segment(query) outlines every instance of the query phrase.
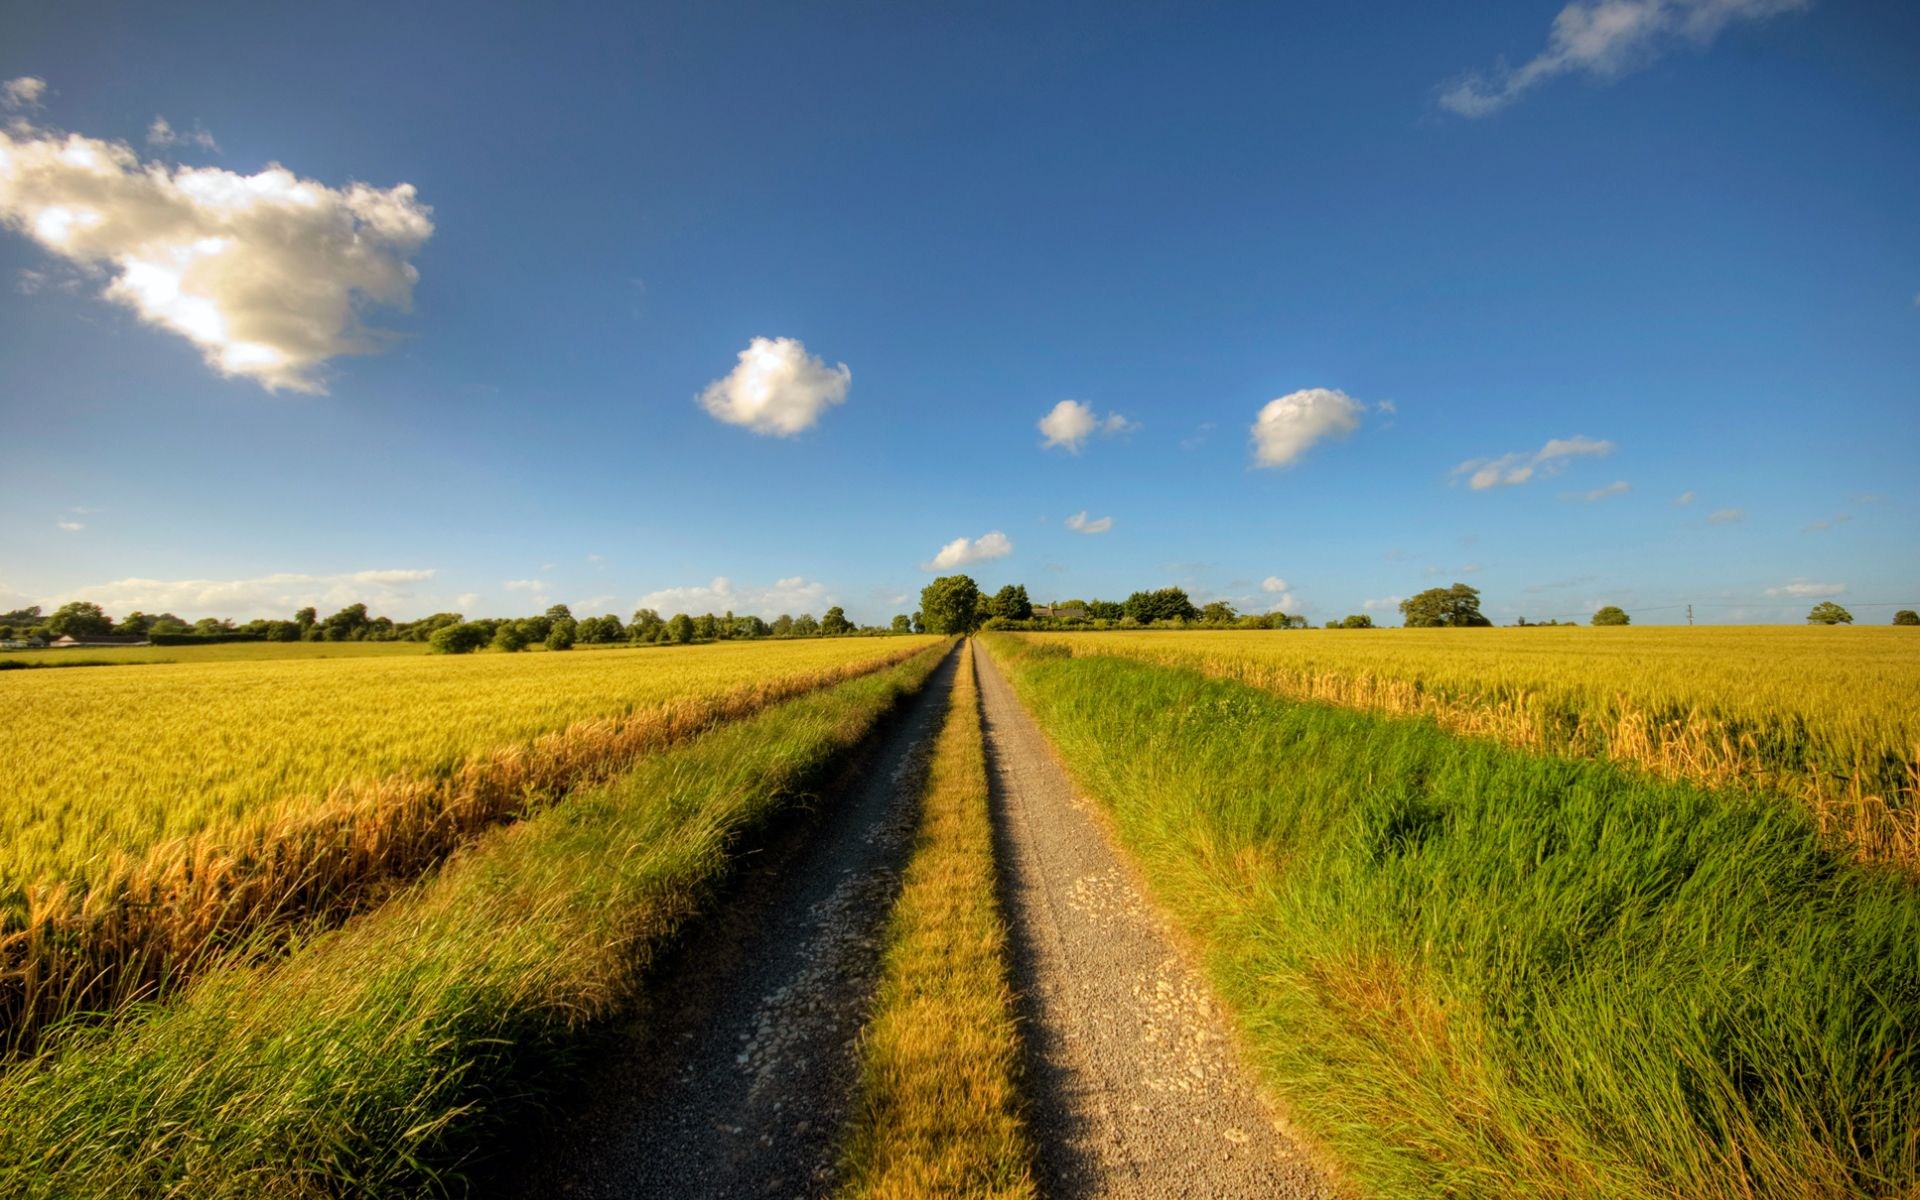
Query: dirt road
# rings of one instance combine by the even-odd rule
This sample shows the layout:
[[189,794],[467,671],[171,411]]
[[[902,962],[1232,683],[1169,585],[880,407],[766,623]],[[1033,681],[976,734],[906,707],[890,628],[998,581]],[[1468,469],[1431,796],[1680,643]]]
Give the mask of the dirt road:
[[1237,1056],[1222,1014],[1044,740],[988,654],[976,654],[985,719],[996,836],[1014,952],[1014,979],[1022,994],[1040,1183],[1048,1197],[1319,1198],[1334,1194],[1265,1109]]
[[672,1004],[643,1015],[578,1091],[586,1099],[577,1112],[561,1112],[529,1162],[502,1164],[510,1179],[489,1191],[529,1197],[811,1197],[829,1194],[856,1067],[854,1046],[878,977],[880,940],[912,843],[930,750],[946,709],[957,656],[951,655],[886,730],[852,787],[827,799],[796,850],[757,865],[722,919],[709,923],[681,949],[656,990]]

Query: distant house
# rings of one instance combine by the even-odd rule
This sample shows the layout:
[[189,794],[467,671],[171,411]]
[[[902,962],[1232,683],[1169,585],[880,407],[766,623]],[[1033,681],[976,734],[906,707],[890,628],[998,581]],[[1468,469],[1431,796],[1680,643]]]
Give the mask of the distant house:
[[77,637],[70,635],[64,635],[50,643],[50,648],[130,646],[142,646],[151,644],[144,636],[108,634]]

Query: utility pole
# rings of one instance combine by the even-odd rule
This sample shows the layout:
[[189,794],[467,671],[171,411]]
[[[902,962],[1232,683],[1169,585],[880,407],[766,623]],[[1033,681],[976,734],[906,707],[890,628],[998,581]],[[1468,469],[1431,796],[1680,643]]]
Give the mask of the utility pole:
[[1689,627],[1693,626],[1693,606],[1690,602],[1687,606],[1687,623]]

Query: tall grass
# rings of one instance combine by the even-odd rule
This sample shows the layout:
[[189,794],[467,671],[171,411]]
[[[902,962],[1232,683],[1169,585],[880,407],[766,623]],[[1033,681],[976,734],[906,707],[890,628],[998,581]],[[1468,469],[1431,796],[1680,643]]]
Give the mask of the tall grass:
[[979,704],[970,643],[954,683],[952,702],[931,763],[920,826],[902,890],[887,926],[882,978],[862,1041],[858,1092],[842,1165],[842,1198],[990,1197],[1011,1200],[1036,1197],[1032,1147],[1022,1119],[1017,1079],[1021,1051],[1008,972],[1007,929],[999,909]]
[[397,884],[424,872],[485,829],[523,816],[581,786],[617,773],[644,755],[792,697],[886,667],[926,647],[923,640],[826,665],[715,691],[708,680],[730,678],[742,659],[706,676],[691,668],[655,679],[655,689],[679,685],[689,691],[619,717],[579,722],[562,731],[476,756],[454,771],[434,776],[401,775],[337,787],[323,800],[295,799],[148,849],[144,855],[117,855],[82,880],[22,886],[0,916],[0,1050],[14,1055],[30,1048],[50,1025],[71,1014],[110,1012],[173,987],[241,943],[277,927],[335,923],[377,901]]
[[724,878],[742,838],[815,782],[902,694],[920,686],[941,657],[930,651],[899,666],[787,702],[643,761],[633,771],[490,835],[439,873],[280,963],[215,971],[139,1020],[78,1032],[53,1053],[0,1074],[0,1194],[22,1197],[410,1196],[461,1189],[460,1173],[569,1070],[582,1029],[643,1000],[644,967]]
[[1605,758],[1707,786],[1755,785],[1802,798],[1828,835],[1868,859],[1896,862],[1920,872],[1920,708],[1920,638],[1901,628],[1664,628],[1152,633],[1033,636],[1083,652],[1123,655],[1183,667],[1303,699],[1398,715],[1426,715],[1450,730],[1537,751]]
[[1666,781],[1601,762],[1539,756],[1449,734],[1428,720],[1392,719],[1284,698],[1194,672],[995,639],[990,645],[1084,787],[1105,806],[1160,897],[1205,947],[1209,970],[1294,1119],[1331,1147],[1366,1191],[1380,1196],[1718,1198],[1915,1195],[1920,1186],[1920,890],[1909,875],[1854,863],[1827,846],[1804,806],[1775,797]]

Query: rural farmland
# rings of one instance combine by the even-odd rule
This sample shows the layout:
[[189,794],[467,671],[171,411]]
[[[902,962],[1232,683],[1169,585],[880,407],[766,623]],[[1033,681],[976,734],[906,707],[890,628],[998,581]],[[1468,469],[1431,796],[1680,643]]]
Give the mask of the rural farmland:
[[1496,5],[923,4],[162,5],[11,0],[0,28],[0,1200],[1920,1200],[1920,154],[1920,5],[1898,0],[1514,0]]

